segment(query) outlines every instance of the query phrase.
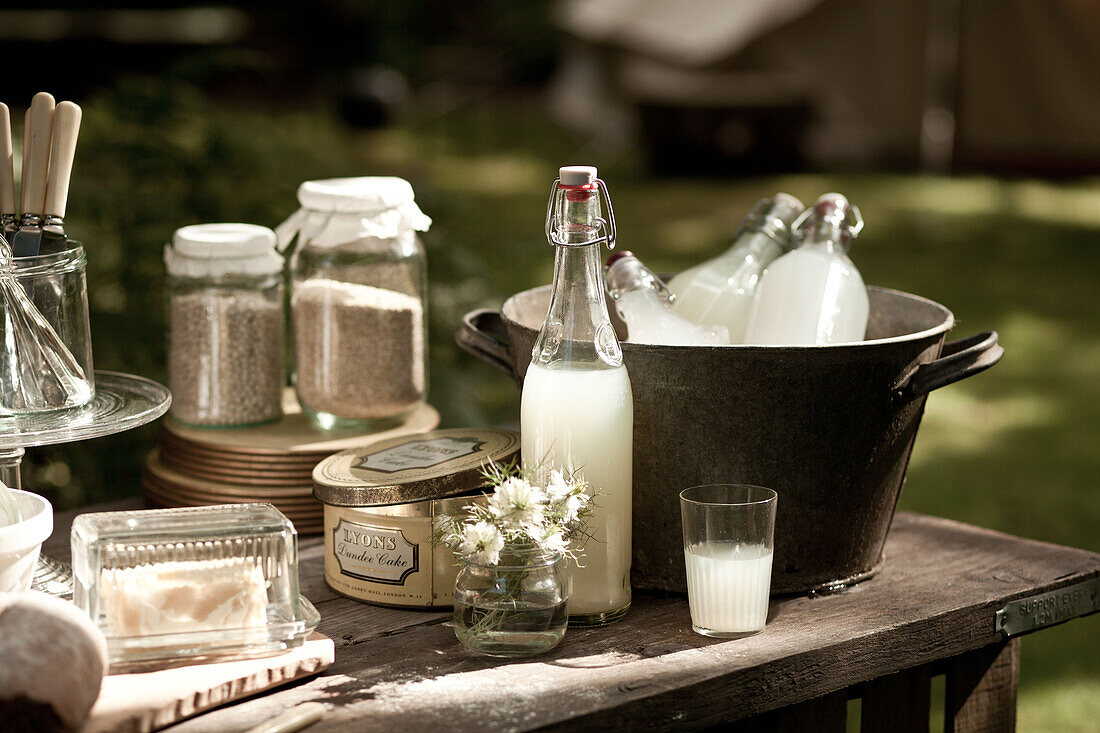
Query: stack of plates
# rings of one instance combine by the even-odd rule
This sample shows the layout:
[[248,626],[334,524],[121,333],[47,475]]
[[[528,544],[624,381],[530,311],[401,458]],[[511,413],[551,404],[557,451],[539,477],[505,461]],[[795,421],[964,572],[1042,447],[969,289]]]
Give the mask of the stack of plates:
[[317,463],[335,452],[402,435],[427,432],[437,427],[440,419],[437,410],[425,404],[395,427],[374,433],[324,431],[314,427],[300,411],[291,389],[284,403],[284,417],[277,422],[250,428],[206,429],[190,427],[168,418],[163,421],[158,448],[147,455],[142,487],[147,499],[156,505],[172,507],[244,502],[270,502],[286,515],[302,534],[322,532],[322,505],[312,497],[312,470]]

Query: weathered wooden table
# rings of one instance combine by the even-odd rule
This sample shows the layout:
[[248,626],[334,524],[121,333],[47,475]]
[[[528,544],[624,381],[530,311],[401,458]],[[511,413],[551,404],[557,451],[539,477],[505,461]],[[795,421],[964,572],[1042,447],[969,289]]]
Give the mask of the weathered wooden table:
[[[542,657],[508,663],[467,652],[454,637],[449,612],[407,611],[368,606],[336,595],[323,583],[321,538],[308,537],[301,540],[301,586],[323,616],[319,630],[337,641],[336,663],[317,678],[194,717],[170,729],[179,733],[244,730],[298,703],[317,699],[330,707],[323,721],[308,730],[378,731],[629,728],[634,729],[698,728],[741,721],[722,729],[844,731],[849,698],[862,698],[862,730],[928,730],[931,677],[945,674],[947,731],[994,731],[1014,729],[1020,641],[1000,634],[997,612],[1013,600],[1032,599],[1009,609],[1009,629],[1031,621],[1044,625],[1100,609],[1100,554],[1010,536],[939,518],[904,512],[897,514],[886,548],[887,562],[875,578],[833,595],[772,600],[767,629],[753,637],[731,641],[711,640],[692,633],[686,598],[638,593],[627,619],[606,628],[570,630],[559,647]],[[61,515],[46,551],[64,558],[71,514]]]

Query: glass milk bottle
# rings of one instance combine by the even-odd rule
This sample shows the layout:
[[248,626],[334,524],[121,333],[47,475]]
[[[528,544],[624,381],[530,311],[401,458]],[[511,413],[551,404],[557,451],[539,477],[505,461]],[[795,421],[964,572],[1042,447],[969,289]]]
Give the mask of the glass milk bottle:
[[607,290],[615,302],[617,311],[627,326],[630,343],[689,346],[703,346],[728,343],[728,332],[724,326],[700,326],[670,310],[672,298],[664,282],[628,250],[611,254],[606,263]]
[[773,199],[765,198],[758,201],[742,223],[733,246],[721,255],[682,272],[670,281],[669,288],[675,296],[672,307],[676,313],[696,323],[725,326],[729,333],[729,344],[743,343],[749,315],[760,276],[765,267],[790,248],[790,225],[805,208],[799,199],[784,193],[777,193]]
[[793,237],[799,242],[795,249],[774,261],[766,270],[760,281],[746,336],[746,343],[769,345],[815,345],[856,342],[864,339],[869,313],[869,303],[865,285],[859,272],[847,255],[851,242],[863,228],[863,221],[858,208],[850,204],[842,194],[830,193],[823,196],[793,224]]
[[[546,221],[547,240],[556,247],[553,289],[546,320],[535,343],[523,386],[521,408],[522,453],[525,464],[544,482],[553,468],[579,476],[589,483],[595,509],[588,522],[587,536],[576,539],[580,566],[572,568],[572,593],[568,607],[571,625],[595,625],[613,622],[623,617],[630,606],[633,408],[631,386],[605,302],[601,266],[600,244],[615,245],[615,222],[606,188],[593,167],[565,166],[552,186]],[[607,219],[602,218],[599,198],[601,191],[607,204]]]

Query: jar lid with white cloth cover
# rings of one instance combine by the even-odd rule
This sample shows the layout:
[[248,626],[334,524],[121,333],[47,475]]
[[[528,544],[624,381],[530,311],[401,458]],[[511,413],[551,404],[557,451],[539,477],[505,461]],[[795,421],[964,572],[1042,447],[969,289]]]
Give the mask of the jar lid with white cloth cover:
[[276,228],[280,249],[285,250],[297,234],[316,247],[336,247],[365,238],[394,239],[407,232],[428,230],[432,221],[417,207],[412,186],[404,179],[397,177],[374,177],[369,176],[306,181],[300,185],[297,195],[301,208]]
[[215,277],[232,274],[253,275],[267,275],[281,272],[285,261],[277,249],[277,237],[272,230],[262,226],[242,223],[211,223],[186,226],[175,231],[171,244],[165,246],[164,261],[169,275],[180,277]]
[[298,189],[299,210],[276,228],[280,250],[289,251],[292,326],[297,394],[304,411],[318,427],[370,430],[413,413],[425,400],[427,384],[427,278],[426,253],[417,233],[427,231],[432,222],[417,206],[411,184],[398,177],[359,177],[306,181]]

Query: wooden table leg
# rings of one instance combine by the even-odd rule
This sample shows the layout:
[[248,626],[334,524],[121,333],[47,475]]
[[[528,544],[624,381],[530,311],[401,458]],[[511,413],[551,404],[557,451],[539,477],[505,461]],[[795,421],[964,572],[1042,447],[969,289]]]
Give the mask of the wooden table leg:
[[862,689],[861,728],[862,733],[927,733],[929,728],[931,689],[931,673],[927,667],[920,667],[884,676],[865,684]]
[[746,719],[729,725],[724,725],[711,730],[720,730],[724,733],[771,733],[789,731],[813,731],[817,733],[843,733],[846,729],[847,707],[847,690],[842,690]]
[[952,658],[947,665],[945,703],[945,733],[998,733],[1014,731],[1016,726],[1016,708],[1020,658],[1020,646],[1018,637]]

